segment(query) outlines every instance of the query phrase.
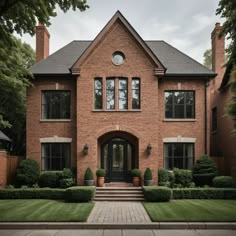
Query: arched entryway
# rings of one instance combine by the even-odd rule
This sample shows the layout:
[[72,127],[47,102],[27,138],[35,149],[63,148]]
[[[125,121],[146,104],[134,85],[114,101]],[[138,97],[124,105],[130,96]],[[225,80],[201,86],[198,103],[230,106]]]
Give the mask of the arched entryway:
[[101,168],[105,169],[106,175],[105,182],[130,182],[132,178],[130,172],[132,168],[138,168],[138,160],[137,156],[138,150],[138,142],[137,138],[130,134],[125,132],[112,132],[102,136],[99,140],[100,146],[100,164]]

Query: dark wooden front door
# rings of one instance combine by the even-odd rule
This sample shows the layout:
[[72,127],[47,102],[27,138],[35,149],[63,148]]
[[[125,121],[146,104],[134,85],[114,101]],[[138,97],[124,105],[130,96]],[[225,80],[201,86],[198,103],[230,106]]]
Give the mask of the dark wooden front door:
[[104,168],[106,171],[106,182],[127,182],[131,180],[130,171],[135,166],[134,155],[133,146],[127,141],[123,139],[117,138],[115,138],[110,140],[106,143],[102,145],[101,160],[101,168]]

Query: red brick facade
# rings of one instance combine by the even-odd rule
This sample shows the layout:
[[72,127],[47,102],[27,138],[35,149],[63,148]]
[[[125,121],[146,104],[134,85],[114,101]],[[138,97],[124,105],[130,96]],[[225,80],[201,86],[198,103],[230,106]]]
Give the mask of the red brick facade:
[[[129,140],[135,147],[135,156],[138,160],[138,166],[143,174],[146,168],[150,167],[153,173],[154,183],[157,184],[157,169],[164,166],[164,139],[170,139],[174,142],[187,142],[191,139],[194,144],[194,155],[195,159],[209,150],[209,116],[206,123],[206,110],[205,77],[165,77],[155,74],[157,66],[151,57],[138,41],[120,21],[117,21],[96,39],[97,43],[91,48],[88,55],[84,54],[83,60],[75,63],[73,70],[80,71],[79,75],[66,78],[57,76],[41,78],[37,77],[34,81],[34,87],[29,89],[27,93],[27,156],[36,160],[41,166],[41,147],[40,138],[56,137],[72,138],[71,147],[71,167],[77,167],[78,177],[78,184],[82,184],[86,168],[90,167],[94,173],[101,165],[101,144],[112,137],[120,137]],[[41,90],[56,90],[67,89],[71,91],[71,119],[66,121],[49,121],[41,120]],[[165,119],[165,103],[164,94],[165,90],[190,90],[195,92],[195,119]],[[107,111],[105,107],[106,103],[106,81],[107,77],[124,77],[128,79],[128,108],[125,112],[118,110],[117,88],[118,80],[115,80],[116,88],[115,110]],[[103,109],[94,111],[94,80],[97,76],[103,79]],[[140,78],[141,106],[139,110],[132,110],[132,80],[135,76]],[[116,51],[122,51],[125,55],[125,63],[119,66],[114,65],[111,60],[111,55]],[[89,146],[88,155],[84,155],[83,149],[85,144]],[[152,147],[151,154],[147,155],[146,150],[149,143]]]

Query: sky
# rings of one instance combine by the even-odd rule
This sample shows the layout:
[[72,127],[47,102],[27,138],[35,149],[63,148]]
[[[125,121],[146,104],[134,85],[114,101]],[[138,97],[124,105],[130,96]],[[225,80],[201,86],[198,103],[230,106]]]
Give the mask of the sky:
[[[64,14],[59,8],[57,11],[57,16],[51,19],[51,24],[48,30],[50,34],[50,55],[73,40],[93,40],[115,13],[119,10],[144,40],[163,40],[180,50],[201,63],[203,63],[203,55],[206,49],[211,48],[211,41],[210,36],[216,22],[224,23],[224,20],[215,14],[219,0],[87,0],[88,4],[91,7],[84,12],[70,10]],[[28,35],[23,35],[22,40],[29,44],[35,49],[35,38]]]

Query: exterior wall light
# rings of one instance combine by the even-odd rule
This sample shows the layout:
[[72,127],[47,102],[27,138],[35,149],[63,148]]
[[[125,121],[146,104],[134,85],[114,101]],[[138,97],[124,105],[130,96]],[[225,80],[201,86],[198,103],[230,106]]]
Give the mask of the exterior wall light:
[[152,147],[150,143],[147,145],[147,146],[146,150],[148,155],[152,154],[151,153]]
[[88,150],[89,148],[87,144],[85,144],[83,150],[84,155],[87,155],[88,154]]

